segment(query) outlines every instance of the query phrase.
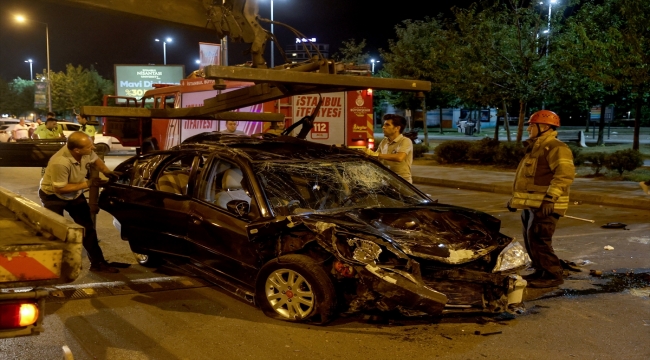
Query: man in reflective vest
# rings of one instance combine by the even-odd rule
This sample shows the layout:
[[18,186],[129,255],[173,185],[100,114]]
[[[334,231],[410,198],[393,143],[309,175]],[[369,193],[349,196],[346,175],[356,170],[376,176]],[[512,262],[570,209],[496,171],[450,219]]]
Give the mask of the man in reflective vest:
[[529,281],[527,286],[540,288],[558,286],[563,283],[562,268],[559,258],[555,255],[552,245],[552,239],[558,219],[566,213],[569,200],[569,188],[574,179],[575,171],[572,153],[568,146],[557,139],[557,129],[560,125],[560,117],[552,111],[542,110],[531,115],[528,126],[529,139],[525,142],[526,152],[517,169],[513,186],[513,195],[506,206],[512,213],[518,209],[523,209],[522,217],[524,241],[536,272],[523,278]]

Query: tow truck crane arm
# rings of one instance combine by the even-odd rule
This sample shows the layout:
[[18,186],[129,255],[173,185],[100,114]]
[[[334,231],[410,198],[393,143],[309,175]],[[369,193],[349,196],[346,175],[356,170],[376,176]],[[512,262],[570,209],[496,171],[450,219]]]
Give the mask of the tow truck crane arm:
[[212,29],[216,31],[217,36],[221,39],[227,36],[231,41],[251,44],[250,52],[252,57],[254,67],[267,68],[264,59],[264,52],[267,42],[272,36],[268,31],[261,27],[258,21],[258,0],[140,0],[136,1],[130,0],[63,0],[68,3],[103,10],[122,13],[195,27]]
[[[265,44],[273,36],[260,25],[260,20],[269,24],[270,20],[260,18],[258,14],[258,0],[63,0],[68,3],[134,15],[191,26],[214,29],[219,38],[227,37],[232,41],[249,43],[251,47],[249,51],[252,57],[252,67],[244,67],[212,65],[204,67],[203,74],[205,78],[216,80],[217,86],[227,80],[238,80],[252,82],[254,86],[220,94],[215,97],[204,101],[204,107],[194,110],[193,116],[218,113],[294,95],[348,91],[371,88],[379,90],[422,92],[430,91],[431,85],[428,81],[401,79],[379,78],[367,76],[341,76],[345,71],[345,65],[325,58],[315,49],[311,58],[301,63],[287,63],[268,70],[264,57]],[[82,114],[90,116],[111,116],[109,109],[100,110],[96,107],[82,107]],[[160,118],[173,118],[171,114],[161,114]],[[117,109],[113,116],[122,116]],[[304,44],[308,48],[312,44]]]

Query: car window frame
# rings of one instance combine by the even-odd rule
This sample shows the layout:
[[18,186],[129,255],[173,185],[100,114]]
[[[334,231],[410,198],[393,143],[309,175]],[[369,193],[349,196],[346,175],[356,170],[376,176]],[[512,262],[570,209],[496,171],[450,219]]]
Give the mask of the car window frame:
[[256,208],[256,212],[249,210],[249,214],[256,213],[258,217],[252,218],[239,216],[205,199],[201,190],[201,182],[207,182],[207,176],[211,175],[212,171],[202,171],[202,174],[194,179],[194,190],[193,197],[196,201],[207,205],[223,213],[240,220],[250,223],[257,221],[264,218],[263,213],[258,194],[251,180],[256,178],[251,174],[247,165],[235,159],[224,156],[219,154],[213,153],[204,166],[204,168],[212,170],[217,164],[218,161],[225,161],[235,165],[242,170],[243,180],[247,182],[251,200],[249,204],[249,209],[255,206]]
[[[174,196],[176,196],[192,198],[194,193],[193,178],[197,171],[196,167],[198,167],[198,156],[197,152],[184,152],[176,154],[170,153],[168,157],[158,164],[147,185],[143,187],[158,193],[162,193]],[[174,162],[185,156],[194,156],[190,169],[188,176],[188,180],[185,193],[180,194],[176,193],[159,190],[157,188],[158,181],[163,174],[165,169]]]

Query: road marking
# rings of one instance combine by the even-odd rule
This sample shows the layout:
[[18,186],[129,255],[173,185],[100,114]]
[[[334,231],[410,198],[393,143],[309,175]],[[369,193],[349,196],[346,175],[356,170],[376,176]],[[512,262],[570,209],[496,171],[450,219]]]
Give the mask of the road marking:
[[178,290],[212,286],[210,283],[198,278],[192,278],[185,276],[171,276],[167,277],[158,277],[154,278],[138,279],[127,281],[114,281],[94,283],[74,284],[60,285],[55,287],[56,294],[51,294],[47,301],[62,301],[110,296],[124,295],[172,290]]

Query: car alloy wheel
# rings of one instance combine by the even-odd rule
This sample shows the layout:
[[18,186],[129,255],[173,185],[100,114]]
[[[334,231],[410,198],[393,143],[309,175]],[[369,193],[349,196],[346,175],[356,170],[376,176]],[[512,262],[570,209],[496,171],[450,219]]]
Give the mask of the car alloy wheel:
[[95,145],[96,149],[96,153],[107,154],[110,152],[110,149],[108,145],[101,143],[103,144],[99,144]]
[[304,277],[297,272],[289,269],[278,269],[271,273],[266,280],[266,298],[274,310],[277,314],[288,319],[299,319],[308,317],[314,309],[314,302],[315,300],[311,285],[306,281]]
[[160,266],[162,262],[162,260],[159,256],[150,254],[144,254],[132,252],[135,258],[138,263],[139,264],[146,267],[150,267],[154,268]]
[[272,260],[263,266],[257,277],[255,299],[256,303],[264,312],[268,316],[280,320],[296,322],[308,320],[318,324],[324,324],[331,320],[335,312],[337,299],[333,282],[328,274],[321,265],[322,261],[317,262],[309,256],[296,254],[289,254]]

